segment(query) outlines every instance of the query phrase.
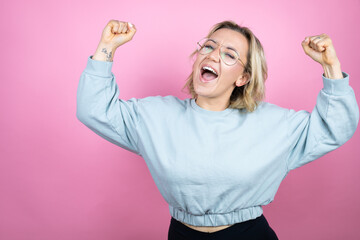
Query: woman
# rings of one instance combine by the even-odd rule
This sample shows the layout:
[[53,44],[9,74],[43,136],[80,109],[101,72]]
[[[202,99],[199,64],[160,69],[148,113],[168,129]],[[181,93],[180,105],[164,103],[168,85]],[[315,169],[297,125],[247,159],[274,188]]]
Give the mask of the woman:
[[283,108],[263,101],[267,67],[261,43],[250,30],[231,21],[226,21],[216,24],[205,38],[198,42],[198,48],[192,55],[196,54],[196,59],[186,85],[192,97],[184,100],[171,96],[152,96],[141,99],[132,98],[126,101],[118,98],[119,90],[111,71],[115,49],[133,38],[137,28],[130,23],[111,20],[105,28],[95,54],[89,57],[87,65],[80,79],[77,95],[77,118],[97,134],[111,142],[143,157],[160,192],[169,205],[171,220],[168,235],[168,239],[278,239],[262,213],[262,207],[272,202],[278,187],[289,171],[308,163],[339,147],[351,138],[355,131],[359,120],[359,111],[353,90],[349,85],[349,75],[342,71],[330,38],[325,34],[305,38],[302,44],[304,52],[324,68],[323,82],[325,87],[319,93],[316,105],[312,113]]

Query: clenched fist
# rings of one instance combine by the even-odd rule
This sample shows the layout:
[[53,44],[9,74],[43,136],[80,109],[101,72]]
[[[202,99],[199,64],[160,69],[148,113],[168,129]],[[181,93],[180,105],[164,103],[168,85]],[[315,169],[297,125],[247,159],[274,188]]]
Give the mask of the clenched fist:
[[116,20],[110,20],[104,29],[102,33],[101,39],[95,53],[92,57],[93,60],[104,61],[108,61],[112,62],[113,60],[114,54],[117,48],[132,39],[136,31],[136,29],[134,25],[128,22],[123,22]]
[[110,20],[104,29],[101,38],[101,43],[111,47],[115,49],[120,46],[129,41],[132,40],[133,37],[136,31],[136,29],[134,25],[130,23],[118,21],[119,20]]
[[306,54],[312,58],[314,60],[324,66],[324,65],[331,66],[338,64],[339,64],[339,61],[336,54],[332,41],[329,36],[325,34],[320,34],[322,35],[310,36],[305,38],[302,42],[302,46]]
[[332,41],[329,36],[325,34],[320,34],[322,35],[310,36],[306,37],[301,43],[305,53],[309,56],[314,60],[322,65],[324,72],[325,77],[335,79],[339,79],[343,78],[343,76],[340,65],[340,61],[337,57]]

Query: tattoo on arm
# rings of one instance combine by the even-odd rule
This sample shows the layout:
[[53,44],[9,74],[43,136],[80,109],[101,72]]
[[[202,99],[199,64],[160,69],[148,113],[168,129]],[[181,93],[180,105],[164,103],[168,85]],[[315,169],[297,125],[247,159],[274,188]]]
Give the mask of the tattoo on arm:
[[106,48],[103,48],[102,51],[103,52],[105,53],[107,58],[106,61],[111,61],[112,55],[112,51],[111,51],[108,53]]

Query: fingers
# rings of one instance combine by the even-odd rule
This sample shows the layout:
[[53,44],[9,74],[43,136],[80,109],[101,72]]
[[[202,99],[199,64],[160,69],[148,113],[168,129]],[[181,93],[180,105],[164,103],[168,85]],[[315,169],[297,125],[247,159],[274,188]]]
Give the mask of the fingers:
[[308,37],[302,42],[302,46],[304,50],[305,54],[310,56],[313,52],[314,52],[316,51],[312,49],[309,44],[310,43],[310,39]]
[[118,34],[125,33],[127,29],[126,26],[126,24],[122,22],[118,22],[114,24],[112,31],[113,34]]
[[314,37],[310,37],[310,47],[315,50],[319,52],[321,52],[325,50],[325,49],[322,43],[323,43],[324,40],[325,39],[319,36],[312,36]]
[[110,28],[111,26],[111,33],[114,34],[125,34],[129,32],[133,29],[134,31],[135,27],[134,28],[133,24],[127,22],[123,22],[116,20],[112,20],[109,23]]
[[116,20],[110,20],[104,30],[101,38],[101,42],[102,42],[115,48],[115,49],[120,46],[129,41],[132,40],[133,36],[135,35],[136,29],[134,25],[128,22],[124,22]]
[[127,26],[130,31],[136,31],[136,29],[134,25],[135,24],[133,24],[129,22],[128,21]]
[[303,48],[309,51],[312,49],[313,50],[318,52],[322,52],[326,50],[326,48],[332,44],[331,40],[328,35],[324,34],[322,34],[320,35],[310,36],[306,37],[304,41],[302,43]]

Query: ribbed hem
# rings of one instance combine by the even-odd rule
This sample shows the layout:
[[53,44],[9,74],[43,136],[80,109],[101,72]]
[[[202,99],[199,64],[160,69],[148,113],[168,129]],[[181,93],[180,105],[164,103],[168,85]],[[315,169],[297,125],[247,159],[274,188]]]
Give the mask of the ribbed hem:
[[184,211],[183,209],[175,208],[169,205],[170,215],[177,220],[194,226],[217,226],[228,225],[246,221],[249,220],[254,219],[262,215],[263,211],[262,206],[256,206],[238,210],[232,212],[226,213],[214,213],[202,215],[194,215]]
[[325,77],[324,74],[322,75],[323,81],[323,86],[324,84],[323,91],[326,92],[327,94],[334,95],[343,95],[348,93],[351,89],[351,88],[349,85],[349,76],[347,73],[343,72],[342,71],[343,77],[342,79],[330,79]]
[[93,60],[91,55],[88,58],[87,65],[84,71],[90,74],[102,77],[111,77],[112,75],[111,71],[112,69],[113,62],[103,61]]

